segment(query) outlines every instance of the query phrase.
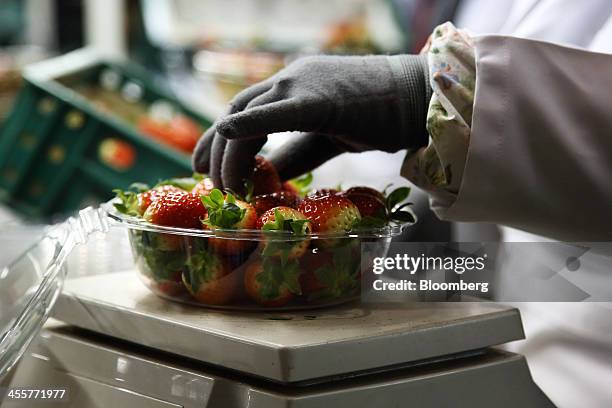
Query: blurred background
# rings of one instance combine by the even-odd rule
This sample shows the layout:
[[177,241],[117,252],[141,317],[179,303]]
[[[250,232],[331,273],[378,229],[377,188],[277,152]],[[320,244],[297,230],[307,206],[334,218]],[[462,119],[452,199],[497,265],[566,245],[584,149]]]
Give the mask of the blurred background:
[[[125,188],[135,181],[154,183],[161,179],[190,174],[190,153],[203,131],[223,112],[225,104],[240,90],[268,77],[298,57],[313,54],[390,54],[420,51],[434,26],[457,15],[458,1],[410,0],[75,0],[0,0],[0,208],[0,222],[50,222],[59,220],[79,209],[111,198],[113,188]],[[315,171],[313,187],[367,185],[381,189],[388,184],[408,184],[398,173],[405,154],[368,153],[339,156]],[[413,196],[421,222],[419,239],[447,240],[451,227],[431,217],[425,195],[416,191]],[[287,140],[287,133],[272,136],[262,154]]]

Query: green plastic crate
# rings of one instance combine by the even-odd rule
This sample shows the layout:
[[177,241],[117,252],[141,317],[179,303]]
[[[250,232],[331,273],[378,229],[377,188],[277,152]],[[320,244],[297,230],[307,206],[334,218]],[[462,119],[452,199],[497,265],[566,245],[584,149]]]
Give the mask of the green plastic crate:
[[[102,75],[112,75],[122,89],[128,84],[135,84],[140,91],[140,99],[145,105],[160,100],[195,121],[203,128],[210,126],[211,121],[186,107],[175,99],[139,67],[103,61],[90,51],[80,50],[69,54],[28,67],[24,75],[24,85],[16,101],[11,114],[0,131],[0,200],[29,217],[47,217],[54,214],[70,213],[84,206],[110,199],[112,188],[127,188],[134,180],[154,183],[161,179],[191,174],[189,155],[159,143],[138,131],[136,127],[117,115],[102,111],[66,84],[96,84]],[[118,167],[104,159],[102,145],[121,145],[135,157],[133,165]]]

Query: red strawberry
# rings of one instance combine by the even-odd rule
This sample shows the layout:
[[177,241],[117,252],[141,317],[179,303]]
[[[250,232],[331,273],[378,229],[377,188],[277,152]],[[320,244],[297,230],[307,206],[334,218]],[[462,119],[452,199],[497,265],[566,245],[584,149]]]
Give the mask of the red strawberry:
[[207,212],[200,198],[193,194],[181,190],[176,192],[169,192],[153,202],[147,209],[144,215],[144,219],[149,222],[158,225],[182,228],[201,228],[201,220],[206,217]]
[[299,193],[299,191],[294,185],[291,181],[287,181],[282,184],[281,191],[292,193],[297,196]]
[[335,232],[342,232],[350,230],[361,218],[358,208],[348,199],[338,195],[327,195],[318,197],[308,197],[299,205],[298,210],[306,216],[311,222],[312,229],[314,233]]
[[312,296],[311,299],[318,299],[337,300],[354,296],[358,293],[360,284],[360,259],[359,252],[355,253],[355,249],[359,247],[359,240],[351,239],[330,250],[314,250],[307,254],[300,260],[302,271],[300,282],[303,293]]
[[195,185],[191,191],[191,193],[192,193],[199,196],[208,195],[209,195],[211,191],[215,188],[212,179],[211,179],[207,177],[202,180]]
[[312,251],[305,254],[300,260],[302,270],[302,274],[300,276],[300,283],[303,293],[307,295],[323,290],[326,286],[318,280],[315,271],[324,266],[333,264],[333,255],[331,252],[321,251]]
[[237,273],[232,270],[228,262],[223,258],[218,255],[202,250],[190,256],[187,262],[187,268],[182,275],[182,280],[190,294],[200,303],[211,305],[223,305],[229,303],[235,296],[238,282]]
[[343,195],[348,196],[352,195],[353,194],[361,194],[370,195],[375,197],[383,201],[385,200],[385,197],[383,193],[375,189],[369,187],[363,186],[356,186],[350,188],[343,192]]
[[[295,231],[291,229],[292,225],[285,224],[285,222],[308,220],[302,213],[295,209],[285,206],[278,206],[266,211],[257,221],[256,228],[261,229],[265,226],[265,230],[280,231]],[[304,234],[310,232],[310,228],[307,223],[302,222],[300,225],[300,233]]]
[[[309,233],[311,229],[308,221],[304,215],[297,210],[287,207],[276,207],[265,212],[259,219],[257,223],[257,228],[266,231],[288,231],[300,235],[305,235]],[[279,257],[284,265],[288,261],[300,258],[308,250],[309,240],[307,237],[295,240],[274,240],[272,237],[263,244],[262,255],[266,257]]]
[[339,193],[339,191],[335,189],[325,188],[323,189],[318,189],[311,192],[307,197],[313,198],[331,195],[335,195]]
[[341,194],[342,196],[347,198],[357,206],[362,217],[370,217],[385,218],[385,206],[384,199],[382,199],[377,195],[372,194],[368,192],[364,193],[350,189]]
[[283,266],[280,262],[273,258],[267,258],[262,261],[256,260],[247,265],[244,278],[244,282],[246,293],[256,302],[262,305],[270,307],[280,307],[285,305],[291,301],[295,296],[301,294],[301,289],[299,283],[299,265],[296,261],[288,263]]
[[272,208],[281,206],[295,208],[299,205],[300,199],[296,194],[286,191],[281,191],[279,192],[256,196],[252,200],[252,204],[257,212],[257,214],[261,216],[265,212]]
[[137,124],[139,131],[163,143],[167,144],[187,153],[192,152],[202,132],[199,126],[192,120],[185,116],[181,115],[172,119],[168,122],[160,122],[147,116],[140,118]]
[[253,194],[256,195],[268,194],[280,191],[282,187],[282,184],[278,172],[271,163],[261,156],[255,156],[255,165],[251,180],[254,187]]
[[[209,195],[201,197],[208,212],[208,217],[205,221],[206,228],[214,229],[255,229],[257,221],[257,213],[252,205],[243,201],[236,200],[232,194],[223,195],[221,191],[217,189],[213,189]],[[250,250],[253,245],[253,241],[228,238],[208,238],[209,246],[213,248],[220,253],[228,255],[240,255]]]
[[184,286],[182,280],[182,275],[181,271],[176,271],[171,277],[171,279],[165,280],[154,281],[155,288],[152,290],[160,292],[162,296],[163,295],[174,297],[180,295],[184,290]]
[[162,185],[149,190],[138,194],[138,210],[142,215],[153,202],[169,193],[174,192],[185,192],[178,187],[171,185]]

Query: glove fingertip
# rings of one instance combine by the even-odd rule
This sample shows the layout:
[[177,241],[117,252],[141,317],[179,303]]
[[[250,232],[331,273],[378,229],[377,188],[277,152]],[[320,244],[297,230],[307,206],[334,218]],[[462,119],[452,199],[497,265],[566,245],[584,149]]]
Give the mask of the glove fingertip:
[[216,127],[218,133],[222,136],[227,139],[234,139],[239,137],[241,133],[236,126],[234,118],[229,116],[219,121]]
[[209,172],[209,162],[210,161],[205,158],[199,157],[195,155],[192,156],[191,164],[193,171],[197,172],[198,173],[205,174]]

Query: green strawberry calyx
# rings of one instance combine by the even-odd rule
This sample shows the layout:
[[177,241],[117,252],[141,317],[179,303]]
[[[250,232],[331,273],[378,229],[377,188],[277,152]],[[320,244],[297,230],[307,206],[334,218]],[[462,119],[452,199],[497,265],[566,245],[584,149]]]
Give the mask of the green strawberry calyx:
[[153,188],[157,187],[169,185],[179,188],[186,191],[190,191],[201,181],[205,178],[205,175],[198,173],[193,173],[191,177],[175,178],[168,179],[159,181]]
[[288,184],[291,185],[297,192],[298,196],[305,197],[308,193],[313,180],[313,173],[309,172],[301,176],[290,180],[289,179]]
[[202,284],[208,283],[216,279],[216,271],[221,267],[219,258],[205,250],[202,250],[188,257],[186,264],[186,268],[188,272],[186,276],[189,283],[194,291],[197,292]]
[[208,218],[203,221],[205,225],[226,229],[234,228],[237,223],[241,221],[244,217],[246,210],[237,205],[234,195],[229,193],[224,196],[223,191],[214,188],[208,196],[202,196],[201,199],[208,212]]
[[260,286],[260,294],[264,299],[269,300],[275,299],[281,295],[281,291],[285,289],[296,295],[301,295],[301,287],[299,281],[300,270],[298,261],[289,262],[283,265],[272,258],[265,258],[263,261],[263,271],[257,275],[256,279]]
[[374,216],[369,216],[363,217],[354,224],[353,229],[360,229],[381,228],[391,223],[399,224],[406,223],[414,223],[418,219],[410,207],[414,203],[406,201],[411,191],[411,187],[400,187],[386,194],[386,190],[391,186],[387,186],[382,194],[385,196],[384,207],[379,213]]
[[[303,219],[286,219],[281,210],[275,209],[274,216],[274,220],[266,223],[261,227],[264,232],[290,232],[296,235],[306,235],[308,232],[308,224],[311,220]],[[278,241],[274,240],[270,240],[266,245],[261,254],[266,257],[273,256],[279,256],[283,266],[287,264],[289,257],[293,250],[297,246],[302,245],[303,241],[289,241],[289,242],[282,240]]]
[[134,183],[129,186],[128,190],[115,189],[111,191],[116,194],[116,200],[113,204],[116,210],[123,214],[131,216],[140,216],[139,208],[140,206],[138,198],[138,194],[149,190],[151,188],[147,185],[142,183]]
[[305,235],[308,231],[308,223],[311,221],[307,219],[298,219],[286,218],[280,210],[275,209],[274,214],[274,221],[269,221],[262,226],[262,230],[267,231],[287,231],[292,232],[297,235]]
[[359,279],[358,275],[359,269],[359,261],[354,258],[350,253],[350,246],[337,249],[332,258],[332,263],[323,266],[315,270],[314,273],[317,279],[325,288],[311,295],[309,300],[332,299],[336,299],[357,294],[359,286]]

